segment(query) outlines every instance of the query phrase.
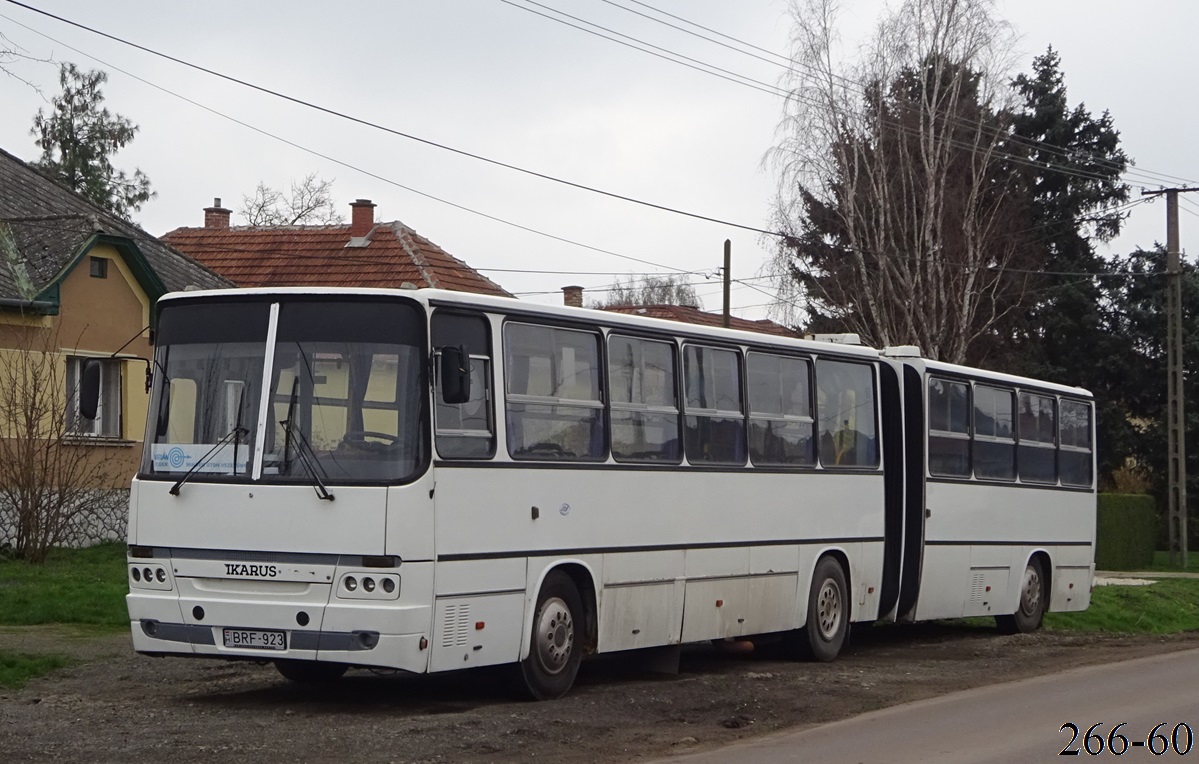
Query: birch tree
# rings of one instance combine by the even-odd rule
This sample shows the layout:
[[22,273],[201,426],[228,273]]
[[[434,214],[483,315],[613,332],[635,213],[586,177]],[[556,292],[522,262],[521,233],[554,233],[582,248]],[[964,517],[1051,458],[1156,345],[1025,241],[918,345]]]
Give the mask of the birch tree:
[[777,224],[786,235],[773,262],[784,302],[803,306],[814,329],[857,332],[871,345],[916,344],[929,356],[954,363],[967,361],[971,345],[1019,307],[1030,282],[1029,213],[1023,175],[1015,169],[1008,144],[1011,94],[1006,82],[1013,33],[996,17],[990,0],[908,0],[884,20],[853,60],[843,61],[838,54],[837,9],[833,0],[793,0],[793,63],[788,84],[790,95],[770,162],[778,173]]

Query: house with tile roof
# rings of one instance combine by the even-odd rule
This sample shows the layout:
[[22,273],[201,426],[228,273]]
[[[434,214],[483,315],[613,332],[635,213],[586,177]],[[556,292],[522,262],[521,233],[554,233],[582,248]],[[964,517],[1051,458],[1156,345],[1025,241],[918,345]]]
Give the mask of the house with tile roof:
[[373,202],[362,198],[351,203],[351,221],[348,225],[230,226],[231,211],[221,206],[219,197],[204,212],[204,227],[182,227],[163,235],[163,240],[241,287],[284,286],[347,286],[384,288],[427,287],[511,297],[508,292],[400,221],[375,222]]
[[[16,386],[12,374],[34,355],[51,360],[62,412],[70,412],[83,358],[101,358],[101,412],[95,421],[72,416],[61,445],[100,454],[107,472],[116,483],[126,485],[137,467],[148,405],[145,382],[150,355],[150,326],[153,303],[166,292],[186,289],[229,287],[231,283],[128,221],[121,220],[72,191],[61,186],[15,156],[0,149],[0,382],[11,391]],[[0,410],[0,436],[13,441],[19,428],[12,417],[15,404]]]
[[[682,322],[701,326],[718,327],[723,326],[723,314],[704,311],[692,306],[669,304],[654,304],[652,305],[635,305],[609,306],[602,309],[607,311]],[[801,337],[800,333],[787,327],[767,319],[752,320],[729,316],[729,328],[738,330],[770,334],[792,338]],[[566,306],[583,307],[583,288],[578,286],[563,287],[563,301]]]

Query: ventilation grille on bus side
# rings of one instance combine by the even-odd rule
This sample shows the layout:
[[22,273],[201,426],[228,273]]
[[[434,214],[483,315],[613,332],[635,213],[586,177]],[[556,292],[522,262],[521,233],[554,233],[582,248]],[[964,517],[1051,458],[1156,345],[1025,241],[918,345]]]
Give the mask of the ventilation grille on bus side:
[[441,647],[447,647],[462,646],[466,645],[470,626],[470,604],[465,604],[446,605],[442,627]]
[[982,601],[986,592],[985,579],[985,574],[981,573],[975,573],[972,578],[971,593],[971,601]]

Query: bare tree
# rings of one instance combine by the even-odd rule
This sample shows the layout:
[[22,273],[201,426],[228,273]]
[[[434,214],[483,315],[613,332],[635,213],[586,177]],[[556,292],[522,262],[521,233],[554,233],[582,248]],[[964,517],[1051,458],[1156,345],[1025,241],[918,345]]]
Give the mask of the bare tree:
[[603,308],[625,306],[666,305],[679,305],[700,308],[702,304],[693,287],[684,281],[682,276],[655,276],[649,275],[639,281],[631,278],[626,282],[618,280],[615,286],[610,289],[606,298],[596,302],[595,307]]
[[49,59],[39,58],[30,54],[27,50],[14,42],[0,32],[0,74],[22,82],[40,94],[42,93],[41,88],[31,80],[19,73],[17,65],[23,62],[48,63],[54,63]]
[[104,450],[83,444],[68,416],[68,400],[73,393],[67,386],[65,359],[58,349],[54,330],[28,327],[8,327],[3,333],[0,369],[0,522],[13,526],[12,540],[14,556],[35,563],[44,562],[51,547],[75,540],[91,520],[122,510],[127,499],[105,464]]
[[292,181],[289,194],[267,186],[263,181],[259,183],[253,196],[242,196],[242,206],[238,211],[250,226],[278,226],[311,224],[316,225],[330,225],[342,223],[343,217],[332,199],[332,181],[318,177],[316,173],[311,173],[299,181]]
[[970,346],[1019,306],[1029,280],[1014,268],[1031,254],[1021,231],[1028,227],[1023,173],[1014,171],[1008,148],[1011,91],[1005,85],[1013,36],[1008,26],[995,17],[992,0],[908,0],[880,23],[870,43],[849,64],[838,61],[834,0],[793,0],[793,61],[785,118],[779,128],[780,142],[768,157],[778,172],[777,223],[786,235],[772,266],[780,284],[780,304],[803,304],[815,329],[855,331],[873,345],[916,344],[932,357],[953,362],[966,361]]

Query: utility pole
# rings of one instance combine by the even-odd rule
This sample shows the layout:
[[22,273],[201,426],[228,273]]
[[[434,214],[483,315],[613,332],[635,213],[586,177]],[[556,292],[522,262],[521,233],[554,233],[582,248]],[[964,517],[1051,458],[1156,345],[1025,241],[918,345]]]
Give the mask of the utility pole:
[[723,286],[723,327],[727,328],[730,326],[731,308],[730,296],[731,286],[731,240],[726,239],[724,243]]
[[1167,204],[1167,380],[1168,400],[1167,404],[1168,460],[1168,523],[1171,565],[1179,565],[1185,569],[1188,562],[1188,515],[1186,481],[1184,381],[1181,288],[1182,277],[1178,214],[1178,193],[1199,191],[1194,188],[1172,188],[1142,193],[1148,196],[1166,195]]

